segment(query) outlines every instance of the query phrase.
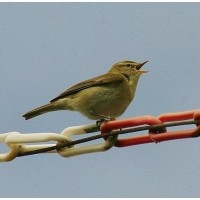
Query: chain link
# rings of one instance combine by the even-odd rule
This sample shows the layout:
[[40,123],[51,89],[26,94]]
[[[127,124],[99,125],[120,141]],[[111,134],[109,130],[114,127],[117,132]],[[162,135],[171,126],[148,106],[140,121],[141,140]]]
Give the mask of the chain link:
[[[169,113],[163,114],[157,117],[149,116],[144,116],[120,120],[108,121],[102,122],[99,126],[95,124],[85,125],[66,128],[60,134],[54,133],[36,133],[22,134],[18,132],[13,132],[0,134],[0,142],[5,144],[9,147],[10,151],[0,155],[0,162],[13,160],[14,158],[48,152],[49,153],[57,153],[63,157],[67,157],[79,155],[87,153],[105,151],[114,146],[118,147],[122,147],[139,144],[154,142],[193,137],[198,137],[200,134],[200,110],[174,113]],[[168,132],[166,128],[170,127],[188,125],[195,125],[198,127],[192,129]],[[143,135],[138,135],[130,138],[122,139],[118,139],[119,135],[136,132],[146,131],[147,129],[149,134]],[[98,132],[100,129],[101,134],[96,135],[72,141],[71,137],[75,135],[80,135]],[[105,142],[98,144],[93,144],[82,146],[77,145],[96,140],[104,137]],[[31,143],[35,143],[48,142],[53,140],[57,144],[28,144]]]

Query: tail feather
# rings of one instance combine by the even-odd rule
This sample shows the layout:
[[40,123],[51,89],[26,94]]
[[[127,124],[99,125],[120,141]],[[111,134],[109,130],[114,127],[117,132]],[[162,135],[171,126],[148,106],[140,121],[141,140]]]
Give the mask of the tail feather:
[[45,113],[58,110],[55,106],[50,103],[48,104],[47,104],[32,110],[24,114],[23,116],[25,119],[26,120],[33,118],[39,115],[41,115]]

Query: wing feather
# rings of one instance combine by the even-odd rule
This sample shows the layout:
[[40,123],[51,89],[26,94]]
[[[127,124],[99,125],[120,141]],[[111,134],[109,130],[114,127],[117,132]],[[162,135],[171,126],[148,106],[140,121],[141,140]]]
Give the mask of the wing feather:
[[59,99],[61,99],[69,95],[73,94],[82,90],[85,89],[92,87],[104,85],[112,83],[120,83],[122,82],[124,78],[123,75],[117,74],[113,74],[107,73],[109,74],[106,74],[93,78],[87,80],[79,83],[69,88],[55,98],[50,101],[51,102],[53,102]]

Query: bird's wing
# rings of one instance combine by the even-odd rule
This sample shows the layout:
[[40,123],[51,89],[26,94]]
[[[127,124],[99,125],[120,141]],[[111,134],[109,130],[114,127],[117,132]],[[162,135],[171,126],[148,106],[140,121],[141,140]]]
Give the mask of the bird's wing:
[[122,75],[118,74],[106,74],[93,78],[87,80],[79,83],[69,88],[62,93],[58,96],[50,101],[51,102],[53,102],[57,100],[80,91],[84,89],[96,86],[99,86],[112,83],[121,83],[123,80],[124,79]]

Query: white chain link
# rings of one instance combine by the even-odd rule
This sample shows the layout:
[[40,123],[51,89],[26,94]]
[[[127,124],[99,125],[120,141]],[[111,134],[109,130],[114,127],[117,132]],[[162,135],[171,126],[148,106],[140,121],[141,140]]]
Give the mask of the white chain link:
[[[4,133],[0,134],[0,143],[5,144],[9,147],[9,151],[6,153],[1,153],[0,156],[0,162],[4,162],[13,160],[14,159],[21,153],[23,153],[31,151],[45,148],[53,146],[57,143],[61,143],[65,143],[71,141],[71,137],[75,135],[80,135],[98,131],[96,124],[91,124],[89,125],[85,125],[79,126],[69,127],[63,130],[60,134],[56,133],[27,133],[23,134],[18,132],[14,132]],[[73,147],[63,148],[58,150],[48,151],[48,153],[57,153],[61,156],[65,157],[69,157],[88,153],[105,151],[111,148],[115,144],[117,137],[118,136],[110,136],[106,141],[102,143],[78,147],[72,146]],[[57,142],[53,144],[30,144],[28,143],[33,143],[50,142],[48,141],[52,141]]]

